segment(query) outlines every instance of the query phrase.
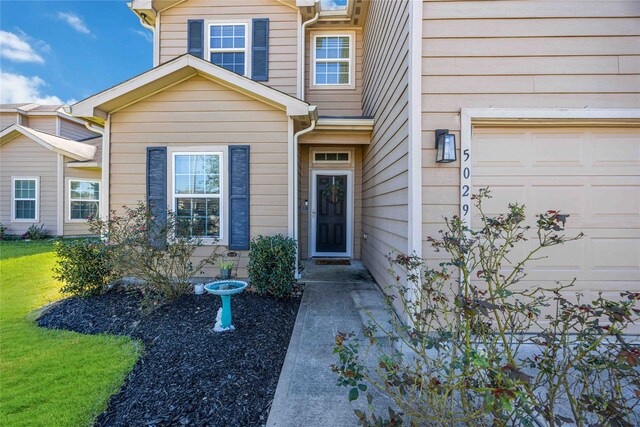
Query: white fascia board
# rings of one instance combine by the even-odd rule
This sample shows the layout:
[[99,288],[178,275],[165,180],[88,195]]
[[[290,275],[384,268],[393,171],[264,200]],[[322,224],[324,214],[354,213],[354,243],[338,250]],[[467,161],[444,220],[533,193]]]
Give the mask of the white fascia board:
[[492,108],[462,108],[461,113],[462,117],[469,121],[476,119],[640,119],[640,109],[569,109],[565,108],[547,109]]

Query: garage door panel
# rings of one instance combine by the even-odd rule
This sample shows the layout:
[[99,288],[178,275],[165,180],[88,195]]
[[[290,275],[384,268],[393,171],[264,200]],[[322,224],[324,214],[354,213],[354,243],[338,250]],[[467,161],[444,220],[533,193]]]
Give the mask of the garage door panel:
[[604,167],[608,166],[621,167],[625,166],[636,167],[640,166],[640,135],[636,135],[627,133],[594,132],[592,136],[593,150],[593,156],[592,165],[598,167]]
[[[536,214],[552,209],[570,214],[565,235],[585,234],[584,239],[544,250],[545,259],[531,261],[526,269],[528,275],[519,286],[555,286],[556,280],[567,284],[576,276],[577,282],[570,294],[579,291],[589,295],[590,300],[596,297],[599,291],[606,291],[609,296],[619,298],[620,291],[637,291],[640,287],[640,129],[622,128],[569,128],[491,129],[481,128],[473,133],[471,179],[473,194],[481,187],[490,187],[493,198],[485,204],[486,214],[493,215],[506,212],[509,203],[517,202],[526,204],[529,224],[534,226]],[[511,260],[516,262],[536,246],[537,240],[532,232],[530,241],[512,253]],[[472,226],[479,224],[478,212],[473,211]],[[509,266],[504,266],[504,271],[509,272]]]
[[607,217],[611,217],[612,221],[615,221],[617,226],[626,228],[629,226],[624,221],[630,221],[637,220],[640,212],[640,186],[624,186],[603,185],[599,186],[595,186],[590,189],[591,201],[591,206],[593,206],[593,211],[594,218],[603,219]]
[[551,133],[549,134],[540,133],[531,135],[532,153],[532,166],[552,166],[556,167],[563,166],[585,166],[585,161],[584,138],[582,133],[562,134]]
[[474,165],[490,167],[490,166],[511,167],[524,167],[527,160],[526,156],[523,158],[518,155],[524,150],[529,151],[530,143],[530,135],[521,133],[508,133],[497,135],[488,135],[480,134],[474,139],[474,143],[472,148],[474,153]]

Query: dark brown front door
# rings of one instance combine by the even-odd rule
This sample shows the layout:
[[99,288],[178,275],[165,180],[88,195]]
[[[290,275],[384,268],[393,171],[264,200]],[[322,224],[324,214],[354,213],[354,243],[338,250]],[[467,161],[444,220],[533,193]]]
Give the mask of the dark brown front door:
[[316,196],[317,204],[316,235],[316,252],[321,253],[345,253],[347,248],[346,244],[347,234],[347,175],[317,175],[317,192]]

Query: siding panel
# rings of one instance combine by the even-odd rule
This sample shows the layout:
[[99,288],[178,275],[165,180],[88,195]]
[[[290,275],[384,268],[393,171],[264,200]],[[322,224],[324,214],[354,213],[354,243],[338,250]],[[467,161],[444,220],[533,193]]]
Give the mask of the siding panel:
[[[217,20],[249,20],[253,18],[269,18],[269,80],[266,84],[291,95],[296,95],[297,15],[295,10],[273,0],[252,0],[244,1],[240,4],[234,0],[221,0],[213,2],[206,0],[191,0],[180,4],[166,11],[161,14],[160,37],[160,63],[164,63],[187,52],[187,20],[192,19],[202,19],[206,21]],[[205,58],[209,57],[205,51]]]
[[39,177],[39,224],[44,224],[45,229],[52,235],[57,235],[57,154],[43,147],[25,136],[21,135],[0,147],[0,222],[9,228],[7,234],[23,234],[32,222],[11,222],[12,200],[11,177]]
[[[252,237],[258,235],[287,234],[287,149],[288,131],[286,114],[272,107],[265,109],[264,104],[226,88],[202,77],[194,77],[182,83],[116,113],[112,117],[111,132],[111,167],[110,171],[111,209],[117,209],[122,205],[132,205],[145,198],[145,159],[147,146],[164,145],[171,147],[201,146],[205,150],[207,145],[247,144],[251,146],[250,166],[251,226],[250,233]],[[245,103],[245,111],[237,113],[219,111],[224,107],[210,100],[188,102],[194,92],[204,88],[208,94],[224,92],[225,99]],[[246,276],[246,252],[241,251],[239,275]],[[177,105],[183,105],[189,102],[189,112],[172,110]],[[217,274],[217,268],[211,268],[205,272],[209,276]],[[175,131],[168,133],[165,124],[168,120]]]
[[362,260],[381,286],[393,283],[393,279],[388,273],[386,256],[394,250],[407,252],[408,212],[408,163],[407,140],[408,113],[407,76],[408,69],[409,1],[396,1],[391,2],[374,2],[370,4],[365,28],[363,58],[363,115],[374,116],[375,122],[370,145],[363,147],[362,228],[368,239],[362,241]]
[[[546,1],[425,1],[423,11],[423,54],[422,59],[423,79],[422,114],[423,136],[423,237],[435,235],[442,226],[444,216],[450,216],[459,211],[459,163],[440,165],[435,164],[434,130],[440,128],[450,129],[459,138],[461,108],[639,108],[640,101],[640,1]],[[424,245],[424,255],[430,259],[442,259],[428,245]]]

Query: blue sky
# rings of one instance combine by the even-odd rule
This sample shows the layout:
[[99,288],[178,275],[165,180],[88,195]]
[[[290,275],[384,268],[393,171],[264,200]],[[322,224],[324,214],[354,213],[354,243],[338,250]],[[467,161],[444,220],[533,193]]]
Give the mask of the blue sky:
[[153,54],[152,33],[141,26],[137,18],[123,0],[101,1],[55,1],[0,0],[0,103],[22,102],[57,103],[73,103],[121,82],[151,68]]

